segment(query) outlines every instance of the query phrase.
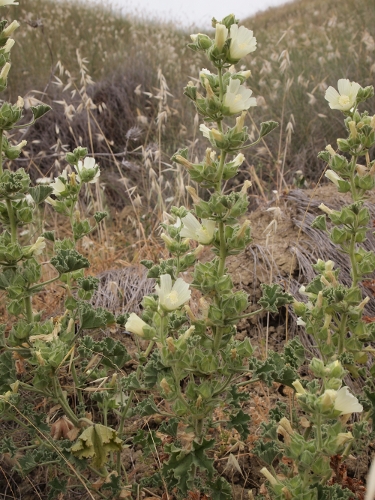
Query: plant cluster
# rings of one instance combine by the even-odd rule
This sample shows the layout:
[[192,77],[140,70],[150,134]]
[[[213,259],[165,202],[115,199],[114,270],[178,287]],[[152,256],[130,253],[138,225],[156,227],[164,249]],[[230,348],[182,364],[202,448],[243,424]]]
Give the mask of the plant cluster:
[[[215,72],[204,69],[199,74],[200,87],[189,81],[184,91],[203,120],[199,130],[210,143],[201,160],[190,161],[188,149],[181,149],[172,157],[207,194],[203,199],[190,186],[193,208],[173,207],[161,235],[170,257],[159,262],[143,261],[150,278],[156,279],[155,292],[143,298],[143,315],[127,314],[118,317],[90,302],[98,286],[98,279],[85,273],[91,263],[78,251],[81,239],[96,230],[107,214],[100,211],[89,217],[80,212],[78,200],[87,185],[99,182],[100,168],[84,146],[66,155],[66,168],[49,184],[32,185],[25,169],[12,170],[10,162],[19,156],[25,143],[13,145],[10,131],[31,125],[50,110],[46,105],[31,108],[33,120],[23,124],[23,101],[20,97],[15,105],[4,102],[0,109],[0,288],[6,295],[9,324],[1,324],[0,385],[0,410],[3,423],[24,430],[29,444],[23,447],[11,436],[0,442],[0,451],[16,458],[15,469],[25,476],[41,465],[50,469],[48,499],[83,487],[91,498],[124,498],[136,495],[139,487],[165,486],[167,495],[182,499],[197,492],[215,500],[232,498],[230,483],[215,473],[213,451],[219,429],[235,430],[243,441],[249,436],[249,417],[243,405],[250,400],[249,386],[257,382],[285,384],[295,392],[295,404],[288,410],[282,404],[271,410],[269,421],[262,424],[262,436],[253,450],[268,465],[261,470],[268,481],[268,496],[279,499],[351,498],[352,492],[335,483],[331,464],[336,456],[342,461],[351,453],[358,453],[366,446],[375,414],[375,398],[373,357],[374,323],[365,321],[360,283],[375,270],[375,255],[363,249],[370,217],[363,200],[374,186],[375,160],[370,160],[370,150],[375,144],[375,117],[359,110],[359,105],[373,96],[373,89],[342,79],[337,91],[330,87],[325,94],[331,108],[343,112],[348,138],[338,140],[339,154],[330,146],[320,155],[328,164],[327,177],[343,192],[350,192],[354,202],[337,212],[321,205],[324,215],[318,217],[313,225],[329,233],[331,239],[351,259],[352,285],[343,287],[333,262],[316,262],[317,278],[302,288],[308,302],[297,302],[277,284],[264,284],[258,310],[249,312],[249,295],[235,288],[227,267],[227,257],[240,254],[252,241],[247,217],[249,180],[240,190],[224,191],[226,181],[237,176],[244,159],[243,150],[255,146],[278,126],[273,120],[261,123],[257,140],[251,140],[245,121],[256,101],[246,84],[250,71],[237,71],[234,65],[257,48],[254,35],[231,14],[218,23],[214,18],[215,36],[193,34],[190,49],[207,57]],[[266,360],[257,358],[248,338],[236,341],[236,326],[240,320],[265,312],[274,313],[291,303],[320,355],[308,363],[313,380],[301,381],[297,370],[307,360],[302,344],[297,338],[286,343],[282,352],[269,351]],[[128,481],[121,454],[129,444],[142,446],[145,453],[164,444],[164,459],[157,472],[134,485]],[[65,290],[64,309],[61,315],[46,319],[41,311],[35,311],[33,297],[56,282]],[[35,223],[44,202],[69,221],[72,237],[59,240],[51,230],[38,235]],[[123,343],[105,335],[98,341],[85,330],[103,330],[116,323],[139,340],[135,371],[125,370],[130,357]],[[11,35],[19,23],[0,24],[0,84],[5,90],[10,66]],[[158,433],[139,431],[134,437],[127,433],[126,421],[132,416],[164,419]],[[38,256],[47,251],[54,274],[49,278]],[[365,380],[363,391],[354,396],[349,379]],[[49,409],[48,420],[35,407],[35,398],[40,398]],[[203,247],[209,247],[211,259],[201,259]],[[11,0],[0,0],[0,6],[15,3]],[[352,422],[352,413],[361,415]]]

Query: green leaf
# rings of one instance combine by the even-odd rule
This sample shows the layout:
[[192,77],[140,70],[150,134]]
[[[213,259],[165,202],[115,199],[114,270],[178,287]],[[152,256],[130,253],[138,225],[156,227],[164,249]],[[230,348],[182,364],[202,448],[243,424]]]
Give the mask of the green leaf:
[[95,308],[90,304],[86,302],[80,302],[78,308],[78,312],[80,324],[81,328],[86,329],[103,328],[111,324],[115,323],[115,318],[113,314],[106,310],[100,307]]
[[205,451],[211,448],[216,444],[214,439],[209,441],[204,439],[201,444],[193,441],[191,451],[178,448],[173,444],[166,445],[165,450],[171,454],[169,460],[163,464],[162,471],[162,476],[169,478],[170,486],[175,487],[185,496],[188,491],[194,487],[195,475],[196,470],[206,471],[210,478],[214,474],[213,460],[208,458]]
[[156,452],[156,446],[160,446],[162,444],[162,440],[156,436],[156,432],[152,430],[145,432],[144,430],[140,429],[134,437],[133,440],[133,444],[135,445],[137,444],[141,446],[143,450],[143,455],[147,456],[151,453]]
[[60,478],[56,477],[54,479],[49,481],[48,484],[50,489],[47,498],[47,500],[53,500],[57,498],[58,498],[60,493],[66,493],[67,487],[67,481],[63,479],[58,479]]
[[97,212],[94,214],[94,218],[97,224],[99,224],[102,220],[108,216],[108,212],[104,212],[106,211],[102,212]]
[[279,308],[287,304],[292,303],[294,299],[292,295],[288,293],[284,292],[279,284],[270,284],[272,285],[265,284],[261,284],[261,288],[263,293],[263,297],[259,300],[259,304],[266,310],[273,313],[277,313]]
[[168,420],[163,421],[159,428],[159,432],[165,434],[166,434],[175,438],[177,437],[177,434],[179,419],[175,418],[171,418]]
[[84,257],[80,253],[73,249],[62,249],[58,250],[56,256],[52,258],[50,262],[56,269],[60,274],[62,274],[90,267],[90,262]]
[[53,188],[49,186],[43,185],[38,185],[29,189],[29,193],[37,205],[41,203],[53,192]]
[[210,495],[212,498],[212,500],[228,500],[232,498],[232,489],[229,483],[222,477],[218,477],[214,482],[208,482],[208,486],[210,490]]
[[34,122],[52,109],[50,106],[43,104],[40,105],[31,107],[31,110],[33,114]]
[[71,453],[81,459],[88,458],[92,458],[92,464],[96,467],[100,468],[104,466],[107,461],[107,455],[112,451],[121,451],[122,447],[122,441],[117,436],[117,432],[110,428],[100,424],[96,424],[84,430],[77,440],[76,444],[71,447]]
[[238,431],[240,435],[243,440],[246,440],[250,432],[249,429],[250,416],[246,414],[241,410],[235,415],[231,415],[230,418],[229,423]]
[[256,443],[252,451],[263,461],[268,465],[272,465],[274,461],[281,453],[279,448],[275,441],[265,442],[259,439]]
[[134,411],[135,413],[141,417],[146,416],[148,416],[160,413],[152,398],[150,397],[149,397],[137,405]]
[[266,121],[268,122],[263,122],[261,123],[260,134],[260,138],[264,137],[274,130],[274,129],[278,127],[279,125],[277,122],[273,121]]

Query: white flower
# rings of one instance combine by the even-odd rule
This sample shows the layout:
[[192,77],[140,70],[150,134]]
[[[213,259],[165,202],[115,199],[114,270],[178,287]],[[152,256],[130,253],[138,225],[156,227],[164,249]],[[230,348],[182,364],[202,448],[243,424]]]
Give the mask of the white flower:
[[139,336],[140,337],[144,337],[143,327],[147,325],[137,314],[133,313],[131,313],[125,325],[126,330]]
[[241,153],[240,153],[234,158],[233,162],[232,162],[234,167],[238,167],[241,166],[245,159],[244,155]]
[[230,78],[229,82],[224,99],[224,106],[228,108],[230,114],[236,114],[245,110],[252,106],[256,106],[256,99],[253,97],[251,97],[252,91],[244,86],[240,84],[240,80]]
[[207,244],[211,243],[216,225],[215,221],[202,219],[202,224],[200,224],[196,218],[190,213],[189,213],[182,219],[183,227],[180,233],[181,236],[195,240],[202,244]]
[[326,171],[325,176],[338,187],[339,187],[339,182],[337,181],[343,181],[343,180],[337,173],[330,169]]
[[98,165],[96,165],[94,158],[86,157],[83,162],[78,160],[78,165],[74,167],[78,175],[77,175],[79,182],[92,183],[96,182],[100,175],[100,170]]
[[305,327],[306,325],[306,321],[305,323],[301,317],[298,317],[297,320],[297,324],[298,326],[302,326]]
[[342,415],[354,413],[358,413],[363,411],[363,406],[359,403],[357,398],[349,392],[348,387],[345,386],[337,391],[334,403],[335,410],[340,411],[340,415]]
[[172,311],[177,309],[183,304],[189,300],[191,295],[191,291],[189,289],[189,285],[181,278],[177,279],[172,288],[172,280],[170,275],[166,274],[160,276],[160,288],[157,284],[154,289],[159,297],[160,306],[164,309],[168,311]]
[[239,27],[237,24],[233,24],[230,29],[230,37],[231,39],[229,51],[230,57],[233,60],[238,60],[250,53],[256,50],[257,43],[252,31],[243,26]]
[[335,109],[343,111],[348,111],[354,106],[358,92],[361,87],[358,83],[351,82],[347,79],[339,79],[338,82],[338,91],[331,86],[327,89],[325,94],[325,98],[328,102],[331,109]]
[[218,49],[222,50],[228,35],[228,30],[225,25],[221,24],[222,23],[217,23],[216,25],[215,38],[215,43]]
[[11,66],[9,62],[6,62],[2,69],[0,73],[0,80],[6,80]]
[[19,3],[14,1],[15,0],[0,0],[0,8],[1,6],[10,5],[19,5]]
[[210,130],[206,125],[202,124],[201,124],[199,128],[200,130],[203,134],[203,136],[209,139],[210,137]]
[[54,188],[53,189],[53,193],[56,197],[57,196],[61,195],[66,189],[66,184],[59,178],[62,177],[67,180],[67,174],[65,169],[61,175],[62,176],[57,177],[53,183],[50,183],[50,187]]
[[46,246],[45,239],[44,237],[38,237],[36,241],[33,245],[31,245],[27,252],[28,255],[32,255],[36,256],[41,254]]

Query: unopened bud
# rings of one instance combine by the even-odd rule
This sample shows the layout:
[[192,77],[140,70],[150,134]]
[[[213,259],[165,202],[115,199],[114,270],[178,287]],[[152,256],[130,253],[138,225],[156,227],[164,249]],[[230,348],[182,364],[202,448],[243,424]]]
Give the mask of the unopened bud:
[[297,394],[302,395],[306,393],[306,392],[301,383],[299,380],[297,380],[292,383],[292,384],[295,389],[297,393]]
[[5,81],[6,81],[11,65],[9,62],[6,62],[2,69],[0,73],[0,80]]
[[350,121],[349,124],[349,126],[351,138],[354,138],[354,140],[357,136],[357,132],[356,123],[354,121]]
[[329,215],[334,212],[333,210],[328,207],[323,203],[321,203],[318,208],[324,212]]
[[245,181],[241,189],[241,194],[246,194],[248,190],[252,185],[252,182],[248,180],[245,180]]
[[326,177],[338,187],[339,187],[339,182],[337,181],[342,181],[343,179],[332,170],[327,170],[325,174],[325,178]]
[[338,433],[336,441],[336,445],[338,446],[342,446],[345,445],[353,440],[354,438],[351,432],[346,432],[348,433]]
[[5,53],[9,53],[11,49],[14,45],[15,44],[15,40],[9,38],[6,43],[2,48],[2,49],[4,52]]
[[215,39],[215,43],[217,48],[221,51],[224,45],[228,35],[228,31],[227,27],[223,24],[219,23],[216,24]]
[[207,97],[208,99],[212,99],[216,96],[215,95],[213,91],[207,78],[204,78],[204,85],[207,93]]
[[162,389],[167,395],[171,393],[171,388],[166,379],[164,378],[163,378],[160,383],[160,386]]
[[240,116],[236,118],[236,123],[235,130],[237,133],[241,133],[243,131],[245,119],[247,112],[248,111],[243,111]]
[[336,154],[336,153],[332,147],[331,145],[327,145],[325,149],[328,151],[331,156],[335,156]]
[[203,399],[201,395],[199,395],[196,401],[196,408],[200,408],[200,407],[202,403]]
[[212,136],[214,139],[214,140],[219,142],[223,141],[224,138],[223,133],[216,129],[212,129],[211,132]]
[[363,177],[368,174],[369,171],[367,167],[363,165],[359,164],[356,164],[356,170],[359,176],[362,177]]
[[262,473],[271,484],[272,486],[276,486],[278,483],[278,482],[275,478],[268,470],[265,466],[264,469],[263,467],[260,471],[261,475]]
[[183,165],[188,169],[192,168],[193,166],[193,164],[188,160],[181,155],[177,155],[174,157],[177,162]]
[[191,196],[194,203],[196,204],[200,203],[201,199],[197,194],[196,190],[192,186],[188,186],[187,185],[186,190],[190,195]]
[[176,349],[174,342],[174,339],[172,337],[168,337],[166,340],[167,345],[168,349],[171,353],[175,353]]
[[13,21],[8,27],[3,30],[1,34],[1,38],[7,38],[21,25],[17,22],[19,21]]

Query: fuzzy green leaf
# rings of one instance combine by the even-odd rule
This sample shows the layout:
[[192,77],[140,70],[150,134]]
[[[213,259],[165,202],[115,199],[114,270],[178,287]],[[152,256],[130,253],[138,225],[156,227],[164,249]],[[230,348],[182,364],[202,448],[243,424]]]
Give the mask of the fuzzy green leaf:
[[96,424],[84,430],[77,440],[76,444],[72,446],[71,451],[74,455],[81,459],[88,458],[92,458],[92,464],[96,467],[100,468],[104,466],[107,460],[107,455],[112,451],[121,451],[122,447],[122,441],[117,436],[117,432],[110,428],[100,424]]
[[274,284],[270,285],[266,284],[261,284],[261,288],[263,293],[263,297],[259,300],[259,304],[266,310],[273,313],[277,313],[279,308],[285,305],[293,302],[293,297],[291,294],[284,292],[279,284]]

